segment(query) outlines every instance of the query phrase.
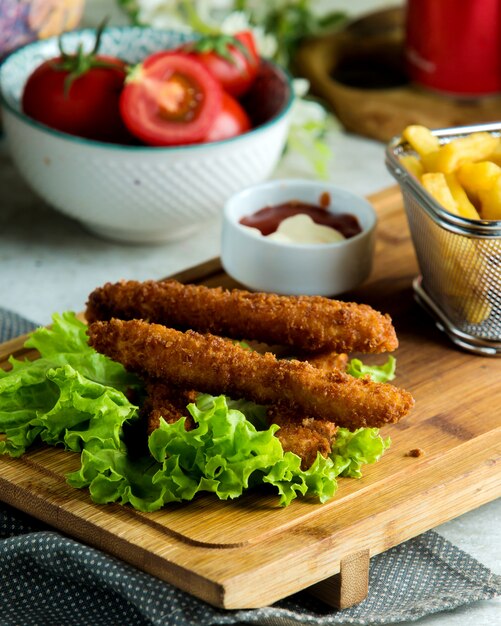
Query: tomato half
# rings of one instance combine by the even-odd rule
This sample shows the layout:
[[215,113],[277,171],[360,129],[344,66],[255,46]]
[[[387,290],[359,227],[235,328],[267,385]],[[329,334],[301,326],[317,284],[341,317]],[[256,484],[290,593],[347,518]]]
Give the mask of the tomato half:
[[254,81],[258,72],[260,60],[252,33],[248,31],[241,31],[232,37],[226,36],[220,36],[205,38],[193,44],[188,44],[186,50],[192,50],[192,53],[221,84],[226,92],[237,98],[246,93]]
[[183,145],[203,141],[221,109],[223,92],[221,86],[199,62],[181,54],[168,53],[159,55],[137,67],[128,78],[120,99],[120,109],[122,117],[130,132],[147,144],[158,146]]
[[114,57],[101,55],[93,58],[93,62],[100,66],[90,66],[88,70],[68,83],[71,72],[61,68],[65,60],[61,57],[47,60],[31,74],[25,86],[22,98],[22,109],[30,117],[52,128],[77,136],[100,141],[120,143],[129,143],[132,139],[120,117],[119,108],[119,101],[126,74],[124,62]]
[[250,119],[245,111],[238,101],[227,93],[223,93],[222,106],[221,110],[210,129],[208,134],[205,138],[206,142],[220,141],[226,139],[242,134],[250,130],[251,126]]

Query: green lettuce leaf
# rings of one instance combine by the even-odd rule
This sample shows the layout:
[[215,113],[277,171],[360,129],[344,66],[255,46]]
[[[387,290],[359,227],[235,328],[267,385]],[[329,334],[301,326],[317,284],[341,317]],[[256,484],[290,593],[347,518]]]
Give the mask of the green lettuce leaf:
[[[313,465],[306,472],[300,469],[301,459],[290,452],[285,453],[275,433],[278,429],[277,424],[259,431],[240,410],[232,407],[243,402],[235,403],[223,396],[200,395],[196,402],[187,407],[197,426],[189,431],[185,430],[183,417],[171,425],[162,420],[160,427],[150,435],[148,444],[150,456],[132,462],[123,450],[110,452],[103,449],[83,450],[81,469],[68,476],[69,483],[76,487],[88,487],[92,497],[98,503],[114,502],[129,503],[143,511],[154,511],[168,503],[193,499],[197,493],[210,492],[223,500],[237,498],[247,489],[262,484],[270,485],[278,491],[281,506],[288,505],[298,494],[314,496],[323,502],[332,497],[336,489],[336,471],[334,462],[319,455]],[[254,405],[254,410],[258,413],[265,408]]]
[[374,381],[384,383],[392,380],[395,378],[396,364],[396,359],[390,355],[386,363],[382,366],[374,365],[367,365],[358,359],[351,359],[348,364],[346,370],[347,373],[357,378],[361,378],[367,375]]
[[340,428],[337,433],[331,456],[338,470],[339,475],[345,477],[359,478],[362,476],[361,467],[365,464],[371,464],[377,462],[391,443],[390,437],[384,439],[380,436],[377,428],[361,428],[351,433],[347,428]]
[[30,445],[39,439],[51,445],[62,445],[70,450],[81,451],[87,441],[97,437],[101,442],[110,440],[114,446],[123,445],[120,438],[121,429],[124,421],[138,417],[136,407],[129,402],[121,391],[138,385],[137,379],[126,372],[123,366],[94,351],[87,343],[86,326],[71,312],[53,316],[52,329],[38,328],[25,343],[25,347],[38,349],[41,356],[36,361],[9,359],[12,370],[2,372],[0,379],[0,432],[6,435],[0,443],[0,453],[6,453],[14,457],[22,455]]
[[223,500],[237,498],[248,489],[262,485],[277,492],[280,504],[285,506],[298,496],[312,497],[324,502],[333,496],[337,488],[336,476],[360,477],[362,464],[376,462],[390,442],[381,438],[376,429],[360,429],[353,433],[340,428],[334,451],[327,459],[319,454],[310,469],[302,470],[300,457],[284,450],[275,434],[280,427],[266,424],[266,408],[251,402],[201,394],[186,410],[195,422],[195,429],[185,430],[185,417],[170,425],[163,421],[148,439],[148,449],[141,455],[130,454],[127,426],[137,420],[138,410],[123,393],[132,388],[140,391],[139,381],[120,365],[97,353],[87,343],[86,326],[71,313],[56,315],[51,329],[40,328],[32,334],[26,345],[39,351],[41,357],[35,361],[10,359],[12,370],[0,373],[0,433],[5,433],[0,442],[0,452],[20,457],[36,440],[80,453],[80,468],[67,476],[68,483],[77,488],[88,488],[92,499],[98,503],[117,502],[130,505],[142,511],[154,511],[171,502],[189,501],[201,492],[208,492]]
[[54,366],[69,364],[83,376],[93,381],[124,391],[139,384],[135,376],[127,372],[122,365],[95,351],[89,344],[85,324],[76,318],[74,312],[66,312],[61,315],[56,313],[53,317],[53,323],[51,328],[42,327],[37,329],[26,342],[26,347],[37,349],[44,358]]

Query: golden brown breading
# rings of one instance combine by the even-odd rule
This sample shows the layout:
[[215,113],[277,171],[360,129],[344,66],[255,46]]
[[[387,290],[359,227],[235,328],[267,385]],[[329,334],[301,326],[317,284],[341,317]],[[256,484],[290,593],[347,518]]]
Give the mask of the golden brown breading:
[[349,355],[345,353],[339,353],[335,351],[325,351],[309,353],[304,351],[295,351],[290,347],[275,345],[270,345],[252,340],[246,339],[245,343],[249,348],[263,354],[269,351],[278,358],[285,358],[287,359],[294,358],[300,361],[307,361],[319,369],[329,371],[333,369],[346,370],[349,359]]
[[349,358],[348,354],[344,353],[330,352],[323,352],[310,355],[301,356],[298,360],[305,360],[316,368],[327,371],[331,371],[337,369],[342,371],[346,370]]
[[91,293],[87,303],[86,317],[89,323],[108,320],[115,317],[122,319],[142,319],[182,330],[190,329],[238,339],[253,339],[270,344],[286,345],[309,352],[322,351],[350,352],[355,351],[376,353],[395,350],[398,346],[397,338],[389,316],[381,314],[365,304],[348,303],[329,299],[319,296],[282,296],[264,293],[253,293],[242,290],[228,290],[197,285],[185,285],[174,280],[137,282],[125,281],[114,284],[109,283]]
[[90,345],[100,352],[121,363],[129,370],[163,379],[181,387],[212,393],[223,393],[235,398],[245,398],[263,404],[283,403],[312,417],[327,419],[352,430],[364,426],[378,426],[399,420],[412,408],[414,401],[410,394],[391,385],[373,382],[369,378],[357,379],[340,371],[326,372],[316,369],[308,363],[294,360],[277,360],[270,352],[263,355],[242,348],[219,337],[188,331],[184,333],[156,324],[151,324],[138,320],[125,321],[113,319],[109,322],[94,322],[89,328]]
[[174,423],[184,416],[186,417],[185,426],[186,430],[190,430],[194,428],[195,424],[193,419],[186,409],[187,405],[195,401],[196,397],[196,392],[178,388],[156,379],[146,379],[145,384],[146,397],[141,410],[142,417],[146,418],[148,435],[159,427],[161,417],[168,423]]
[[301,465],[302,469],[307,469],[315,462],[318,453],[325,457],[330,454],[337,430],[337,426],[332,421],[305,417],[301,418],[299,414],[279,405],[272,405],[267,412],[267,416],[269,423],[279,424],[280,428],[275,434],[280,441],[285,452],[290,451],[298,455],[302,460]]

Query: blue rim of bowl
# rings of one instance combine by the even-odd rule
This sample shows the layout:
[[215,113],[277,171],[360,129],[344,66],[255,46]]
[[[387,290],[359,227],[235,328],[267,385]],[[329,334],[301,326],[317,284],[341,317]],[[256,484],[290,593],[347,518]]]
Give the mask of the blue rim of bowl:
[[[6,99],[0,86],[0,104],[18,119],[39,130],[43,130],[50,135],[76,143],[88,146],[116,150],[125,150],[134,152],[153,150],[157,152],[164,150],[172,151],[201,149],[212,145],[217,146],[235,142],[242,138],[260,133],[286,116],[289,112],[295,99],[291,76],[288,71],[272,61],[265,59],[264,61],[270,65],[278,72],[282,74],[289,89],[289,95],[287,101],[279,113],[261,125],[243,134],[220,141],[205,143],[199,143],[176,146],[158,146],[118,144],[88,139],[59,131],[36,121],[12,106]],[[27,44],[7,55],[0,63],[0,73],[9,60],[29,48],[50,42],[59,38],[56,36]],[[132,30],[148,30],[161,33],[176,32],[171,30],[161,29],[156,29],[146,26],[118,26],[105,29],[105,33],[110,31],[121,32]],[[74,34],[95,33],[95,29],[87,28],[67,32]]]
[[[361,232],[345,240],[328,243],[320,243],[310,244],[290,242],[282,242],[268,239],[266,236],[255,235],[249,232],[250,228],[242,224],[236,219],[229,220],[233,224],[247,237],[251,237],[260,241],[266,242],[266,245],[270,245],[278,247],[285,247],[302,250],[327,249],[335,248],[361,238],[375,231],[378,221],[377,213],[371,203],[363,196],[359,196],[348,190],[333,183],[295,178],[285,178],[279,179],[269,180],[243,189],[232,196],[225,204],[223,211],[224,216],[229,219],[226,210],[226,204],[237,197],[254,190],[273,186],[281,184],[296,185],[300,184],[310,188],[315,187],[328,187],[332,190],[340,191],[366,203],[371,208],[374,219],[370,227],[361,230]],[[348,214],[349,211],[342,211]]]

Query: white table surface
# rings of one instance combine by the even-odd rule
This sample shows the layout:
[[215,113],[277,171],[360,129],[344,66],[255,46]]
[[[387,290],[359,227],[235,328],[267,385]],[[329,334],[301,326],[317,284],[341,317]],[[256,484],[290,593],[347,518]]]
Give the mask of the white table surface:
[[[82,311],[88,294],[98,285],[123,278],[140,280],[163,277],[217,256],[220,249],[220,222],[216,220],[188,239],[156,247],[120,245],[100,239],[90,234],[78,223],[54,211],[29,190],[10,161],[5,144],[0,141],[0,306],[14,311],[40,324],[49,323],[52,312],[68,310]],[[334,156],[329,175],[330,181],[365,196],[395,183],[384,167],[384,146],[380,143],[334,130],[328,137]],[[501,501],[497,500],[438,527],[438,532],[475,557],[496,573],[501,574]],[[501,626],[501,600],[482,601],[454,611],[438,614],[418,621],[423,626]],[[300,159],[288,157],[282,160],[274,174],[275,178],[297,176],[312,177]],[[107,3],[92,0],[86,23],[95,23]],[[388,3],[364,0],[356,3],[360,11]],[[343,9],[349,2],[338,2]]]

